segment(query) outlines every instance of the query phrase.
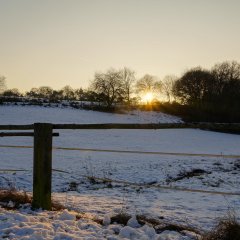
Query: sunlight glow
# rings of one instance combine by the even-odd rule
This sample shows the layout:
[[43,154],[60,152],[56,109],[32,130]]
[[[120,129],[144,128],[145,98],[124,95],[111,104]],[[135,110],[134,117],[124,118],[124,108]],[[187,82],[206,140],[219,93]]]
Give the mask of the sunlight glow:
[[152,102],[154,97],[152,92],[147,92],[142,98],[142,102],[147,103],[148,103],[148,104]]

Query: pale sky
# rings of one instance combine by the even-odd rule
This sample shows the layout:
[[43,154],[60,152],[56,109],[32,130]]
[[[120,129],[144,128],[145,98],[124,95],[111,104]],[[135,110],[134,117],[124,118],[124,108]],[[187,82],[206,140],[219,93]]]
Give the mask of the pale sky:
[[233,60],[240,61],[240,0],[234,0],[87,0],[0,0],[0,75],[5,75],[8,88],[18,88],[22,91],[41,86],[49,86],[55,89],[59,89],[66,85],[70,85],[74,88],[87,87],[90,81],[94,76],[95,71],[104,71],[111,67],[120,68],[126,66],[136,71],[138,78],[147,73],[163,78],[167,74],[181,75],[186,69],[200,65],[207,68],[211,67],[216,63],[226,60]]

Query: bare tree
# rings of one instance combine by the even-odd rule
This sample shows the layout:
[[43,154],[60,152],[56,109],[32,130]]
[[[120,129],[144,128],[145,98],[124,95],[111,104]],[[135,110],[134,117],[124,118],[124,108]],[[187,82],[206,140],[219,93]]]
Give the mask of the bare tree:
[[162,81],[162,90],[164,94],[165,95],[166,95],[168,103],[169,102],[171,102],[172,98],[173,96],[174,98],[173,89],[174,83],[176,82],[177,78],[176,76],[172,75],[167,75],[167,77],[166,75]]
[[76,100],[82,100],[82,99],[84,96],[84,90],[81,88],[74,90],[74,96]]
[[135,81],[135,72],[130,69],[126,67],[124,67],[121,71],[120,69],[121,74],[123,87],[124,91],[124,98],[126,101],[128,105],[130,105],[131,95],[133,92],[134,85]]
[[123,83],[121,73],[120,71],[114,69],[110,69],[105,73],[95,73],[95,76],[92,85],[93,90],[96,91],[99,95],[104,96],[102,100],[107,106],[109,109],[113,104],[113,103],[118,101],[121,100],[124,93]]
[[211,73],[212,73],[215,79],[215,86],[214,90],[217,95],[221,94],[223,90],[226,83],[233,81],[239,81],[240,79],[240,65],[239,63],[235,61],[229,62],[230,61],[226,61],[215,65],[212,69]]
[[53,92],[53,89],[50,87],[46,86],[43,86],[39,87],[38,91],[39,95],[41,98],[45,98],[49,99],[51,96]]
[[73,88],[70,86],[68,85],[62,88],[62,92],[64,99],[69,100],[73,100],[75,98],[75,94]]
[[48,99],[52,96],[53,92],[53,89],[50,87],[46,86],[42,86],[38,88],[33,88],[28,92],[26,92],[26,96],[28,97],[39,98],[44,98]]
[[9,89],[3,92],[3,96],[8,97],[18,97],[22,96],[22,95],[17,88],[12,88],[14,89]]
[[6,78],[4,76],[0,75],[0,94],[4,92],[6,89],[6,80],[5,82]]
[[144,95],[148,93],[151,93],[156,95],[161,92],[162,85],[161,81],[157,81],[156,77],[152,76],[153,75],[146,74],[145,76],[140,79],[136,82],[136,93],[141,94],[139,95]]
[[55,102],[62,99],[63,99],[63,90],[53,90],[53,91],[50,98],[52,102],[53,101]]
[[29,97],[34,98],[38,98],[39,96],[39,89],[37,88],[30,88],[32,89],[28,92],[26,92],[26,96]]

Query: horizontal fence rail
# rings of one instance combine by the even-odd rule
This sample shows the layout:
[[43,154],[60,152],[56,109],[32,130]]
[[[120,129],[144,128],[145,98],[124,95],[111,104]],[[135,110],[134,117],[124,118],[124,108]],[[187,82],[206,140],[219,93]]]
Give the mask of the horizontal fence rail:
[[[28,169],[0,169],[0,172],[4,172],[2,173],[7,172],[32,172],[32,170]],[[64,170],[52,168],[52,171],[57,172],[70,174],[70,172]]]
[[16,148],[29,149],[33,149],[34,147],[33,146],[29,146],[17,145],[0,145],[0,148]]
[[[106,123],[104,124],[52,124],[52,128],[55,129],[96,129],[94,130],[101,129],[172,129],[191,128],[207,130],[223,131],[240,133],[240,123],[158,123],[136,124],[132,124],[110,123]],[[0,130],[30,130],[34,129],[34,125],[32,124],[28,124],[30,125],[0,125]]]
[[[96,152],[100,152],[119,153],[137,154],[141,154],[160,155],[164,155],[183,156],[192,156],[209,157],[213,157],[220,158],[218,157],[225,158],[240,158],[240,155],[231,155],[215,154],[197,153],[187,153],[169,152],[164,152],[146,151],[140,151],[122,150],[103,149],[99,149],[81,148],[76,148],[58,147],[53,147],[53,149],[59,150],[78,151]],[[1,144],[0,146],[1,148]]]
[[[17,136],[26,137],[34,137],[34,133],[32,132],[0,132],[0,137],[13,137]],[[59,135],[59,133],[53,133],[52,136],[54,137],[58,137]]]
[[111,123],[107,123],[105,124],[53,124],[53,129],[107,129],[176,129],[189,128],[207,130],[218,131],[227,132],[240,133],[240,123],[158,123],[136,124],[129,124]]
[[26,172],[31,170],[19,169],[0,169],[0,172],[4,172],[2,173],[7,172]]
[[[54,147],[51,149],[56,150],[74,151],[93,152],[100,152],[117,153],[136,154],[157,155],[161,155],[180,156],[194,156],[201,157],[220,158],[228,158],[233,159],[240,158],[240,155],[234,155],[218,154],[198,153],[187,153],[181,152],[183,153],[175,152],[166,152],[146,151],[142,151],[124,150],[104,149],[81,148],[69,147]],[[31,146],[11,145],[0,145],[0,148],[26,148],[30,149],[34,147],[32,146]]]
[[185,128],[189,127],[188,124],[182,123],[176,123],[167,124],[169,123],[151,124],[152,123],[144,124],[131,124],[111,123],[107,123],[105,124],[53,124],[53,128],[56,129],[96,129],[94,130],[101,129],[156,129],[175,128]]

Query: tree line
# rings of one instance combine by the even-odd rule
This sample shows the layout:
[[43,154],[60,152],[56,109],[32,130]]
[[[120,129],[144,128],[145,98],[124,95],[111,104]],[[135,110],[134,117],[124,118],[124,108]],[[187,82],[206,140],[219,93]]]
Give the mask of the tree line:
[[[16,89],[6,89],[5,84],[5,78],[0,75],[0,87],[1,95],[5,97],[16,97],[23,96],[29,98],[44,98],[50,101],[72,100],[96,102],[108,109],[112,109],[117,105],[130,107],[145,104],[152,105],[152,109],[160,110],[179,115],[191,121],[230,121],[228,122],[240,121],[240,64],[235,61],[226,61],[215,65],[210,69],[205,69],[201,67],[197,67],[189,69],[179,77],[172,75],[168,75],[161,80],[153,75],[147,74],[140,79],[136,79],[135,72],[127,67],[120,69],[115,69],[111,68],[104,72],[96,72],[87,90],[81,88],[77,89],[66,86],[60,90],[54,90],[50,87],[45,86],[37,88],[33,88],[29,91],[23,94]],[[153,97],[149,102],[143,102],[144,97],[147,93],[151,93]]]
[[157,77],[147,74],[140,79],[136,79],[135,72],[125,66],[123,69],[117,69],[111,68],[104,72],[96,72],[93,79],[90,83],[88,88],[86,89],[81,88],[75,89],[68,85],[59,90],[55,90],[48,86],[42,86],[38,88],[32,88],[31,90],[24,93],[20,92],[17,88],[10,89],[6,89],[5,78],[2,76],[2,87],[0,87],[0,93],[2,97],[19,97],[34,98],[36,99],[41,98],[50,100],[52,103],[60,100],[81,101],[98,102],[107,108],[111,108],[118,104],[130,106],[138,104],[142,101],[145,94],[149,92],[153,93],[153,98],[150,103],[157,102],[160,96],[165,94],[169,102],[171,98],[170,85],[170,81],[173,82],[177,78],[174,76],[166,76],[163,81],[159,80]]

